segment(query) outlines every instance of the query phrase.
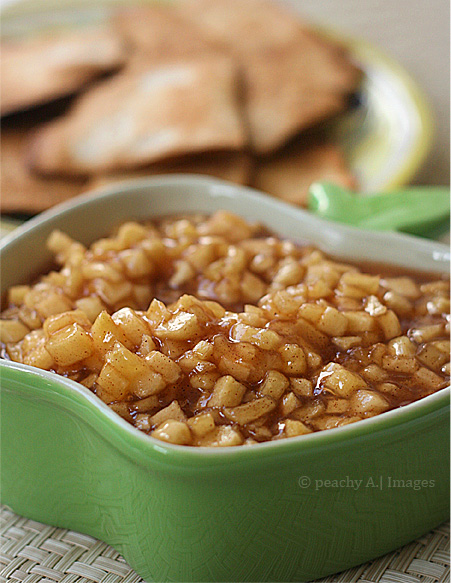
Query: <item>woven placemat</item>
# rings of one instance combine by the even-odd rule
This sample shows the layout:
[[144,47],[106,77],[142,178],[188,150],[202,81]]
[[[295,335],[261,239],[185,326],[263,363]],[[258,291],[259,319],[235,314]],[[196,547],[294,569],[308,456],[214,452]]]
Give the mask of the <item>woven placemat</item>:
[[[86,535],[64,529],[52,527],[18,516],[6,507],[2,505],[0,523],[0,581],[32,583],[140,583],[144,580],[136,574],[116,551],[106,544]],[[409,544],[404,547],[373,561],[323,579],[316,583],[445,583],[450,581],[450,534],[449,523],[445,523],[420,539]]]

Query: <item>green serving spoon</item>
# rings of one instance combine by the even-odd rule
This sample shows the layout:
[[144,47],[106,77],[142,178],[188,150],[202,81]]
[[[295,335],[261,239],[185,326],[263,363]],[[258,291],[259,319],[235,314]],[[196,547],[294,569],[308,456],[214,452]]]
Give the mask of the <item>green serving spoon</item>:
[[450,204],[450,189],[445,187],[410,187],[395,191],[384,193],[360,195],[331,183],[323,182],[312,183],[309,192],[308,209],[324,218],[372,230],[393,230],[431,238],[436,238],[449,230]]

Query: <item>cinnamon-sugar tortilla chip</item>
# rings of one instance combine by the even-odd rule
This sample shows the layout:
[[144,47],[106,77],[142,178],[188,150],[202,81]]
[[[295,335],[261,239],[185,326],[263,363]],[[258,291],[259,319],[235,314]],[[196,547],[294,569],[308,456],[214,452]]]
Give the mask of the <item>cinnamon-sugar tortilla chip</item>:
[[123,173],[97,175],[89,184],[89,188],[95,188],[121,181],[165,174],[194,174],[211,176],[239,184],[245,185],[249,183],[251,172],[252,164],[250,156],[243,152],[221,152],[217,153],[210,153],[204,154],[160,164],[151,165],[137,170]]
[[132,51],[148,54],[152,59],[165,59],[173,57],[184,57],[214,51],[214,45],[206,39],[202,32],[195,24],[184,19],[175,6],[166,3],[154,3],[146,5],[127,6],[119,9],[114,19],[117,31],[123,38]]
[[124,63],[126,55],[125,46],[112,27],[106,25],[92,26],[74,31],[61,31],[19,40],[6,40],[1,43],[0,73],[1,77],[1,114],[5,115],[47,102],[78,91],[88,82],[102,74],[117,68]]
[[304,35],[297,43],[269,51],[249,55],[243,65],[245,73],[245,98],[247,118],[252,148],[260,154],[267,154],[281,147],[296,134],[313,126],[345,110],[348,106],[349,92],[347,88],[354,87],[354,67],[336,66],[337,55],[319,50],[321,43],[317,45],[314,38]]
[[1,179],[0,184],[0,205],[2,213],[11,213],[18,212],[28,214],[33,214],[47,209],[79,194],[85,189],[85,183],[80,181],[53,179],[47,179],[34,175],[27,166],[25,156],[27,133],[20,129],[2,129],[1,135],[0,164]]
[[300,138],[269,158],[259,160],[256,164],[255,174],[252,181],[253,186],[276,197],[298,206],[307,206],[309,188],[313,182],[321,180],[336,183],[346,188],[354,189],[358,187],[357,180],[350,170],[344,155],[337,146],[320,138],[308,136]]
[[200,28],[211,41],[219,43],[238,54],[245,55],[251,52],[258,51],[285,44],[297,36],[299,29],[304,27],[303,21],[289,9],[272,0],[177,0],[176,5],[181,15]]
[[244,89],[244,107],[248,124],[252,149],[259,154],[267,154],[282,146],[299,132],[346,109],[349,95],[355,90],[360,79],[360,71],[350,60],[345,49],[334,41],[323,38],[309,28],[297,16],[275,2],[263,0],[181,0],[180,12],[197,24],[212,41],[221,42],[237,60],[242,68]]
[[245,131],[238,105],[236,67],[230,58],[223,56],[203,57],[157,63],[137,62],[112,78],[99,83],[79,98],[67,115],[49,124],[36,134],[30,152],[32,166],[44,174],[62,174],[83,175],[127,169],[186,155],[208,151],[242,149],[246,141]]

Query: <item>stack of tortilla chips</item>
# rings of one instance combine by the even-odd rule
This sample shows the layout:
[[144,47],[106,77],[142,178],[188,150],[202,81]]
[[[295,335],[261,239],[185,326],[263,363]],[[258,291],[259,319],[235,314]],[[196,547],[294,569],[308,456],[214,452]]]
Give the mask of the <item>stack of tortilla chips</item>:
[[2,138],[1,143],[1,211],[36,213],[96,185],[142,176],[172,173],[205,174],[256,187],[295,204],[305,206],[309,184],[318,179],[331,180],[350,188],[357,185],[341,151],[325,137],[324,122],[348,110],[351,95],[357,90],[361,74],[341,44],[326,39],[278,3],[267,0],[177,0],[171,3],[153,3],[143,6],[118,8],[104,23],[73,30],[60,30],[2,42],[1,81]]

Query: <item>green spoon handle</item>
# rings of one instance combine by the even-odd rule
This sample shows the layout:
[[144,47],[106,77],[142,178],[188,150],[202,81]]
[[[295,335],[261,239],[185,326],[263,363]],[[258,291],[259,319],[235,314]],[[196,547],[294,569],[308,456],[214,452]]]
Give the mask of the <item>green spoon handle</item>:
[[445,187],[410,187],[405,189],[379,194],[370,194],[362,196],[331,183],[319,183],[311,185],[309,196],[309,210],[322,217],[372,230],[397,230],[426,236],[435,228],[442,224],[449,227],[450,203],[450,189]]

